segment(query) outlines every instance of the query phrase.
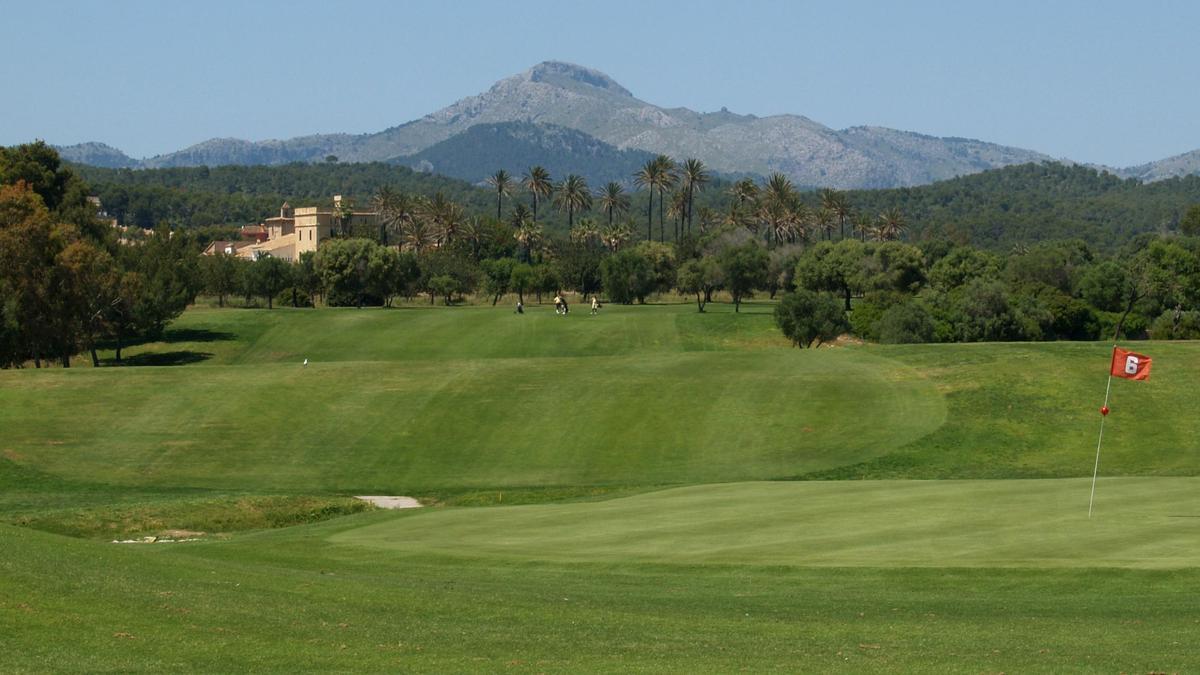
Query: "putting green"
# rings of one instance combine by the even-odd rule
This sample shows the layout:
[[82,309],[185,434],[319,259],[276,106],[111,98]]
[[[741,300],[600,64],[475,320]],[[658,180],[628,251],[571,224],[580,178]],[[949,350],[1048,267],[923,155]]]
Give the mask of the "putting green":
[[1096,515],[1088,519],[1089,479],[977,481],[897,481],[740,483],[679,488],[603,502],[436,511],[406,516],[333,535],[332,541],[408,553],[575,562],[907,567],[1102,567],[1175,568],[1200,566],[1200,478],[1112,478],[1098,482]]

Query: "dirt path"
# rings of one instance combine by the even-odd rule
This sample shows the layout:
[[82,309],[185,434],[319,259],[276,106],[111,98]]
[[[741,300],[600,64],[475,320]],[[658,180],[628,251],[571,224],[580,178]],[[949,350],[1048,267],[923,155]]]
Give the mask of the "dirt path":
[[406,496],[355,496],[355,498],[371,503],[379,508],[390,509],[399,509],[418,508],[423,505],[416,499]]

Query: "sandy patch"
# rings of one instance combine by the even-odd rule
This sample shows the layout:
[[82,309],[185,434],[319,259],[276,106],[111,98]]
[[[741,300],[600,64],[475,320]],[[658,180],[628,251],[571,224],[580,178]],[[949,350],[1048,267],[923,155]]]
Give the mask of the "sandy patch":
[[389,509],[399,509],[418,508],[423,505],[416,499],[406,496],[355,496],[355,498],[366,501],[380,508]]
[[204,536],[206,532],[195,531],[180,529],[164,530],[159,536],[167,538],[178,539],[194,538]]

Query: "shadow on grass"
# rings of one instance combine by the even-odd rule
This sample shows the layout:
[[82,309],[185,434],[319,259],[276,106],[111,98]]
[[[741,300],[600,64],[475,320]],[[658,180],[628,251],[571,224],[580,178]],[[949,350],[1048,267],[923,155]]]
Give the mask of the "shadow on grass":
[[120,363],[112,362],[108,365],[127,366],[178,366],[198,363],[212,358],[213,354],[208,352],[199,352],[187,350],[153,353],[144,353],[127,356]]
[[199,342],[203,343],[207,342],[228,341],[234,340],[236,336],[232,333],[220,331],[214,331],[206,329],[176,329],[172,328],[164,331],[161,341],[170,344],[188,342]]
[[[175,344],[182,343],[206,343],[236,340],[236,335],[228,332],[191,328],[170,328],[163,331],[162,335],[158,337],[143,337],[127,338],[122,345],[126,348],[155,343]],[[117,344],[114,340],[109,339],[98,342],[97,348],[107,350],[113,350]]]

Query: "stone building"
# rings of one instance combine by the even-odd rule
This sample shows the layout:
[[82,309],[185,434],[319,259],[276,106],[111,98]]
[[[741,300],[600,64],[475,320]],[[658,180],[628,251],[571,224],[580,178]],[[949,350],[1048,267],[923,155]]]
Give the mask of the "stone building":
[[322,241],[327,240],[339,231],[350,231],[356,228],[375,225],[377,214],[369,211],[343,211],[343,201],[341,195],[334,195],[332,207],[309,207],[293,208],[287,201],[281,206],[279,216],[266,219],[258,226],[265,235],[263,240],[239,246],[231,246],[229,242],[216,242],[204,252],[210,255],[218,251],[225,251],[250,260],[266,255],[292,262],[297,261],[302,253],[317,250]]

